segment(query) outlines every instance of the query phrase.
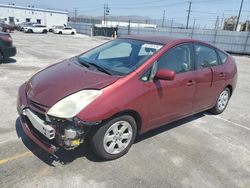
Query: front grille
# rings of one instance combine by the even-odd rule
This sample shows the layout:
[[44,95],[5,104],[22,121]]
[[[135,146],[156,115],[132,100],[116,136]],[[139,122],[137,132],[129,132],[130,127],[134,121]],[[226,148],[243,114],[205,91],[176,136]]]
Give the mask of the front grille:
[[5,46],[8,47],[12,47],[12,41],[10,42],[5,42]]

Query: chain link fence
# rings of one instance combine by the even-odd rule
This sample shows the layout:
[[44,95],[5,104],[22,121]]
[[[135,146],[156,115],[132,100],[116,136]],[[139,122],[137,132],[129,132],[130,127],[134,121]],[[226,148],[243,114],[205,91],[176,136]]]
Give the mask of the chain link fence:
[[[201,40],[212,44],[219,48],[232,53],[245,54],[250,54],[250,32],[246,32],[226,31],[222,30],[202,29],[190,29],[168,28],[144,28],[136,27],[138,28],[132,27],[117,27],[116,30],[118,37],[122,35],[134,34],[139,35],[159,35],[177,38],[191,38]],[[69,25],[76,29],[80,33],[92,36],[94,33],[94,24],[88,23],[70,22]]]

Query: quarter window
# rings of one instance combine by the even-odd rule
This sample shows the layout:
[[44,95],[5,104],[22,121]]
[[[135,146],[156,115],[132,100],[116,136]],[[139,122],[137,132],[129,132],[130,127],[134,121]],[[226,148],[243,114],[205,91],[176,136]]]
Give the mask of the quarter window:
[[219,56],[221,60],[222,65],[223,64],[226,63],[227,57],[228,56],[224,53],[220,51],[218,51]]
[[195,49],[196,61],[197,69],[201,69],[204,68],[218,65],[218,59],[217,54],[215,50],[209,47],[202,45],[197,44],[195,45]]
[[176,73],[180,73],[185,72],[192,70],[191,49],[190,45],[189,44],[185,44],[173,48],[168,51],[162,56],[159,58],[158,63],[158,70],[161,69],[169,69],[175,71]]

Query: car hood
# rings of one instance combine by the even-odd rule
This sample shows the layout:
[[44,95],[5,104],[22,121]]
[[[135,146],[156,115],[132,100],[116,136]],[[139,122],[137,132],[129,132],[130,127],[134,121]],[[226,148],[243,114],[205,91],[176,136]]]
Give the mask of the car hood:
[[28,99],[32,101],[45,106],[50,107],[63,98],[78,91],[85,89],[101,89],[113,83],[121,77],[107,75],[104,73],[94,70],[90,70],[87,68],[78,64],[77,62],[77,58],[72,58],[51,66],[41,71],[36,74],[28,81],[26,90]]

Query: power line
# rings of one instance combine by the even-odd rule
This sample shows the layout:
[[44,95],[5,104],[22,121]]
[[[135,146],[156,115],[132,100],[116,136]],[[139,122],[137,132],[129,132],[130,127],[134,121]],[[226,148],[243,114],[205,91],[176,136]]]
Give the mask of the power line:
[[136,9],[141,8],[148,9],[146,8],[150,9],[155,8],[160,8],[164,6],[169,6],[167,7],[179,5],[184,3],[183,2],[179,2],[177,3],[166,4],[158,5],[143,5],[135,6],[133,5],[132,7],[128,6],[127,7],[123,6],[119,7],[120,6],[113,6],[112,4],[112,8],[119,9]]

